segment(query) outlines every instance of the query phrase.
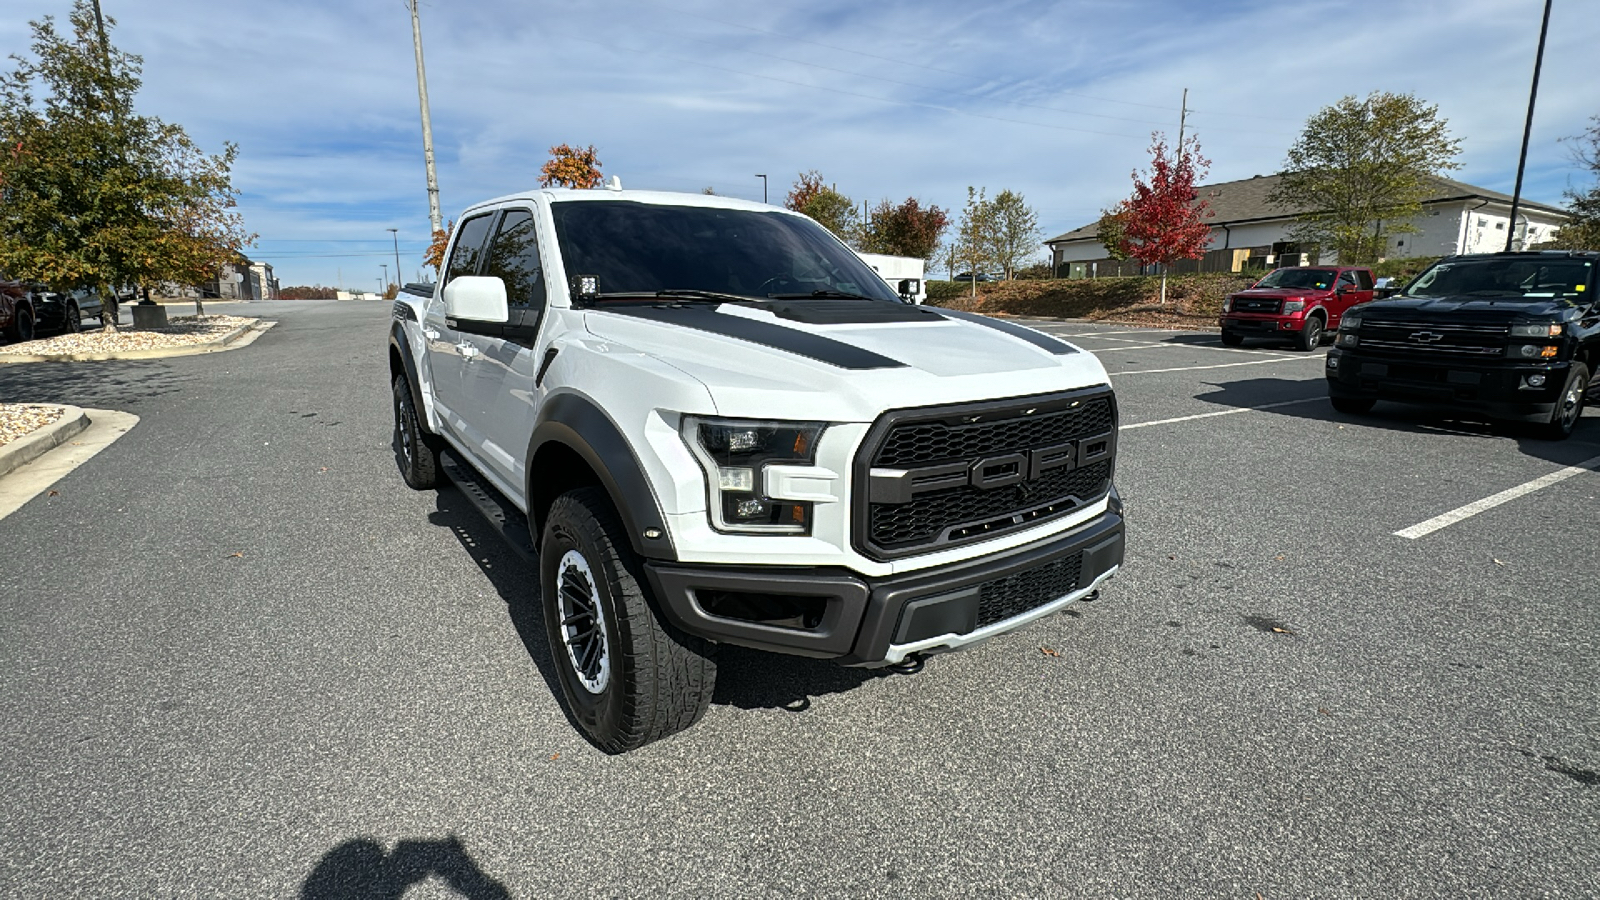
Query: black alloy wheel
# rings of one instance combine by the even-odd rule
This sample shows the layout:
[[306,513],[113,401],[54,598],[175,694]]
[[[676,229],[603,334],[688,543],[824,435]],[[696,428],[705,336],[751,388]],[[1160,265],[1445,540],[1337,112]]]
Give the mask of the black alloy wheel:
[[65,313],[62,329],[63,333],[71,334],[80,332],[82,328],[82,319],[81,310],[76,302],[68,302]]
[[437,449],[428,442],[422,431],[409,383],[403,373],[394,377],[392,388],[395,420],[393,442],[397,465],[406,484],[416,490],[427,490],[436,486],[439,465]]
[[606,753],[624,753],[687,728],[702,718],[711,701],[716,677],[716,644],[682,632],[659,616],[646,591],[643,563],[630,545],[626,530],[603,488],[582,487],[560,495],[548,509],[539,546],[539,574],[545,630],[552,660],[571,719],[588,739]]
[[1312,316],[1307,319],[1299,336],[1297,344],[1298,348],[1303,351],[1313,351],[1320,345],[1324,329],[1321,318],[1317,316]]
[[1550,421],[1539,428],[1542,437],[1551,440],[1563,440],[1570,437],[1583,412],[1590,375],[1588,368],[1582,363],[1574,362],[1552,413]]

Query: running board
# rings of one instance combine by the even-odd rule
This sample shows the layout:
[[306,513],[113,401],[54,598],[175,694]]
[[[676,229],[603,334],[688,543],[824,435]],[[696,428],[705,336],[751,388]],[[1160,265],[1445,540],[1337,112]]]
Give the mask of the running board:
[[485,480],[469,465],[463,462],[448,449],[440,452],[441,469],[460,491],[522,558],[531,563],[537,563],[537,553],[532,542],[528,519],[503,494]]

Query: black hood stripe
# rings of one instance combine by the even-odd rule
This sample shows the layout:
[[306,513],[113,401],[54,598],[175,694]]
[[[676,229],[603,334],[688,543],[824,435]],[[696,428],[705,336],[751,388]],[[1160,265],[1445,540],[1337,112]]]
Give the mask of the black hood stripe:
[[939,309],[939,313],[949,318],[970,322],[997,330],[1022,340],[1056,355],[1066,355],[1078,352],[1076,348],[1053,337],[1013,323],[978,314],[947,309]]
[[599,311],[680,326],[733,338],[799,355],[842,368],[857,370],[906,367],[904,363],[852,345],[808,332],[733,315],[727,315],[703,306],[617,305]]

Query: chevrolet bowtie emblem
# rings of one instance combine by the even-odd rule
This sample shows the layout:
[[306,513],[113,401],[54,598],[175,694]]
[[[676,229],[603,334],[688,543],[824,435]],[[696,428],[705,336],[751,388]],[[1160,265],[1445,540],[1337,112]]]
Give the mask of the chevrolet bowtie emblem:
[[1409,340],[1420,343],[1428,343],[1440,341],[1444,338],[1444,335],[1426,331],[1422,331],[1409,334]]

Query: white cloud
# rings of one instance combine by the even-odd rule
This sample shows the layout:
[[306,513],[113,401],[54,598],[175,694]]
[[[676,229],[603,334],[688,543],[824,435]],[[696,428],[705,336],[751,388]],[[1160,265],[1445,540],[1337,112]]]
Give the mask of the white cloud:
[[[421,6],[442,198],[447,218],[469,202],[533,185],[549,145],[595,143],[606,168],[630,186],[721,193],[760,199],[762,171],[779,203],[797,172],[817,168],[857,201],[911,197],[959,209],[968,184],[1021,191],[1053,234],[1081,224],[1127,193],[1129,170],[1143,165],[1150,130],[1176,131],[1180,91],[1190,88],[1190,127],[1200,135],[1216,181],[1274,171],[1308,115],[1345,94],[1408,90],[1439,106],[1463,144],[1461,180],[1508,191],[1514,178],[1540,5],[1468,0],[1398,4],[1373,0],[1195,3],[1167,0],[1075,2],[770,2],[752,6],[720,0],[601,0],[584,4],[433,3]],[[146,58],[140,109],[182,124],[209,149],[231,139],[242,146],[237,176],[248,226],[263,237],[255,256],[275,261],[286,283],[372,280],[393,227],[399,227],[407,268],[425,240],[427,209],[409,17],[398,1],[245,3],[234,0],[101,1],[119,23],[113,41]],[[1559,140],[1600,111],[1589,58],[1600,39],[1600,21],[1578,4],[1558,4],[1550,34],[1525,191],[1533,199],[1556,202],[1573,169]],[[68,0],[0,0],[0,50],[24,52],[29,18],[68,12]]]

